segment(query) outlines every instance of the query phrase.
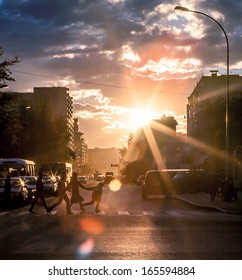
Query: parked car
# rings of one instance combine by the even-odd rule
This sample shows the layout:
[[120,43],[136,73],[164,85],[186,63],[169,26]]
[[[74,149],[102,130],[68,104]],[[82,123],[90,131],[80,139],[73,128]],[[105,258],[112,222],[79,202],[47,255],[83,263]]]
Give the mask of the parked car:
[[58,196],[58,183],[55,177],[53,176],[43,176],[43,191],[44,195],[57,196]]
[[171,178],[169,172],[160,170],[149,170],[146,174],[144,183],[142,187],[142,199],[145,200],[147,199],[149,195],[158,195],[163,194],[167,198],[171,198],[172,196],[172,183]]
[[[23,204],[27,203],[28,199],[28,192],[27,188],[24,183],[22,179],[18,177],[11,177],[10,181],[11,185],[11,200],[13,205]],[[3,202],[4,204],[4,196],[5,182],[5,178],[0,178],[0,200],[1,204]]]
[[137,184],[138,186],[142,186],[145,181],[145,175],[140,175],[137,180]]
[[86,184],[88,180],[87,176],[78,176],[78,181],[83,184]]
[[202,171],[190,171],[188,172],[179,172],[174,176],[172,180],[173,184],[173,188],[176,193],[181,194],[188,192],[190,193],[203,192],[209,192],[209,185],[208,176]]
[[24,183],[27,188],[28,192],[28,200],[31,201],[35,198],[36,194],[36,185],[37,177],[35,176],[21,176],[20,178],[22,179]]

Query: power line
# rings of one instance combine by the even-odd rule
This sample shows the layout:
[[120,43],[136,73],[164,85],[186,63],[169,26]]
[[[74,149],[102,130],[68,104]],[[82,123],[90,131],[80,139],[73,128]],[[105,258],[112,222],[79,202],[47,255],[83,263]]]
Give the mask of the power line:
[[[78,83],[86,84],[91,85],[97,86],[114,88],[121,89],[134,90],[136,91],[151,92],[155,93],[154,92],[162,94],[179,94],[189,95],[189,93],[168,92],[164,92],[149,90],[144,89],[127,87],[108,84],[98,83],[91,82],[79,80],[74,80]],[[21,74],[34,76],[47,78],[61,80],[66,80],[65,78],[40,74],[26,72],[24,71],[12,70],[12,72],[19,73]]]

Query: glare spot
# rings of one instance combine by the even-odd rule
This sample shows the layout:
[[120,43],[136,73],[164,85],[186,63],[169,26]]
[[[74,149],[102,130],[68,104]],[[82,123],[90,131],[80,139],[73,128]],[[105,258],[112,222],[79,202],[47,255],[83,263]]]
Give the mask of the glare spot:
[[119,180],[115,179],[116,180],[112,180],[109,184],[109,187],[111,191],[115,192],[119,190],[120,190],[120,189],[122,185],[122,184]]
[[88,255],[93,251],[94,245],[94,240],[91,238],[89,238],[79,246],[78,251],[78,255],[80,255],[82,257]]
[[95,218],[91,217],[85,217],[80,220],[80,225],[81,229],[85,231],[90,234],[97,235],[102,233],[104,229],[104,224],[99,220]]

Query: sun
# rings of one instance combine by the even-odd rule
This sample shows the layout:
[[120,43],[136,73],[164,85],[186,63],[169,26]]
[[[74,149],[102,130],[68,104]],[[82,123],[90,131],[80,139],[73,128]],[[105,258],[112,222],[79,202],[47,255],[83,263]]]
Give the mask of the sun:
[[157,114],[156,114],[153,112],[145,110],[135,110],[134,112],[133,110],[131,117],[129,121],[130,121],[130,125],[132,130],[136,130],[144,126],[149,124],[153,119],[157,118]]

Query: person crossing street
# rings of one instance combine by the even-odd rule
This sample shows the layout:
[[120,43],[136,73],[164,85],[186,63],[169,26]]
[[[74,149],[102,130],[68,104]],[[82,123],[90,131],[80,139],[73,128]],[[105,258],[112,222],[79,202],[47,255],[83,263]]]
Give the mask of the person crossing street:
[[66,193],[67,189],[66,188],[66,173],[62,171],[60,179],[58,182],[58,190],[59,196],[58,201],[51,206],[49,207],[49,211],[51,211],[56,207],[61,204],[64,199],[66,204],[66,209],[67,215],[69,215],[73,214],[70,209],[70,204],[69,199]]
[[40,202],[45,208],[47,213],[50,213],[51,210],[48,208],[43,194],[43,180],[42,182],[43,177],[43,173],[40,171],[38,175],[38,178],[36,182],[36,195],[29,209],[29,213],[34,213],[33,209],[37,202]]

